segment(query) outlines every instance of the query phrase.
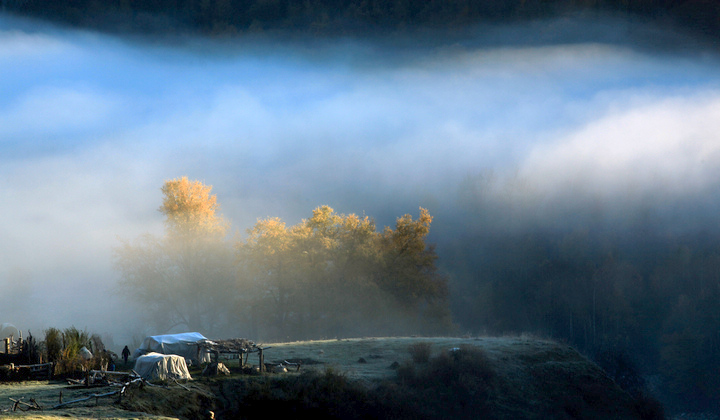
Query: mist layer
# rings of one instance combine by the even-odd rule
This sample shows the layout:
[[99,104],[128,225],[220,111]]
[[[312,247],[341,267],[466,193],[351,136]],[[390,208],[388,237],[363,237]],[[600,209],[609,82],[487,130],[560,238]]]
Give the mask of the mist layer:
[[[469,205],[480,215],[483,201],[467,200],[467,181],[492,174],[481,197],[497,208],[512,204],[513,224],[527,219],[540,224],[569,209],[582,212],[600,202],[607,217],[625,214],[639,202],[659,207],[681,201],[714,210],[720,162],[720,89],[716,55],[695,50],[647,48],[648,28],[632,28],[610,21],[594,27],[601,36],[581,41],[565,28],[543,45],[509,41],[524,29],[509,27],[475,39],[427,46],[383,40],[292,41],[243,38],[230,43],[191,39],[171,44],[111,37],[0,17],[0,226],[0,281],[7,320],[26,330],[70,325],[128,337],[140,330],[129,305],[113,292],[118,275],[112,270],[112,250],[118,239],[163,231],[159,190],[165,180],[185,175],[213,186],[224,215],[240,234],[260,217],[278,216],[294,224],[320,204],[329,204],[339,212],[368,214],[382,226],[422,205],[438,216],[432,235],[440,242],[450,241]],[[29,312],[13,302],[27,299],[46,309]],[[616,28],[629,36],[625,42],[606,35]],[[557,29],[551,22],[530,28]]]

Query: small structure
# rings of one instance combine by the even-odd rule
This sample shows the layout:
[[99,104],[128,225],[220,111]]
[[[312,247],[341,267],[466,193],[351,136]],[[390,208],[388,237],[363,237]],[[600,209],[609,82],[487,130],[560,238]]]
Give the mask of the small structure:
[[17,354],[20,350],[22,339],[21,334],[17,328],[13,324],[7,323],[3,323],[0,327],[0,341],[1,339],[3,344],[0,351],[6,354]]
[[15,365],[29,365],[42,363],[42,359],[35,341],[31,334],[28,332],[27,338],[23,340],[23,333],[12,324],[8,323],[4,323],[0,325],[0,366],[12,364]]
[[135,352],[133,356],[136,359],[144,354],[152,352],[169,355],[179,355],[197,364],[210,362],[210,355],[201,350],[200,344],[210,341],[201,334],[196,332],[188,332],[185,333],[150,336],[146,337],[141,345]]
[[231,358],[239,358],[241,368],[246,365],[250,353],[258,353],[259,361],[259,372],[265,372],[266,370],[263,351],[272,347],[262,347],[249,340],[237,338],[236,339],[218,340],[212,341],[208,340],[199,343],[200,352],[209,355],[213,355],[214,362],[218,363],[221,355]]
[[199,344],[200,352],[210,355],[214,355],[215,362],[217,362],[220,355],[242,358],[244,354],[246,358],[249,353],[259,352],[259,348],[255,343],[249,340],[238,338],[234,339],[218,340],[206,340],[197,344]]
[[171,379],[188,380],[192,379],[185,362],[185,358],[177,355],[169,355],[152,352],[139,357],[136,360],[134,370],[141,378],[148,380],[152,380],[156,379],[165,380]]

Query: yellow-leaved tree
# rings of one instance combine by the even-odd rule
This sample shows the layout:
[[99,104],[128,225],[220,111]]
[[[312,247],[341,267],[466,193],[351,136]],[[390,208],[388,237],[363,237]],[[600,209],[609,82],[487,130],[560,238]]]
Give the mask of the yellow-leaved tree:
[[158,210],[166,216],[166,233],[175,239],[192,238],[205,238],[217,236],[224,236],[227,232],[229,225],[222,217],[217,214],[219,207],[216,196],[211,194],[212,186],[207,186],[198,181],[190,181],[185,177],[166,181],[161,189],[163,196],[163,203]]
[[384,334],[435,333],[447,331],[450,321],[447,298],[447,279],[438,273],[435,263],[436,257],[433,249],[425,244],[431,220],[429,213],[422,208],[420,218],[414,222],[409,214],[398,219],[396,228],[377,232],[374,221],[369,218],[335,213],[329,206],[321,206],[314,210],[311,218],[289,228],[278,218],[260,220],[249,230],[247,238],[236,245],[239,273],[249,297],[244,315],[249,319],[254,336],[264,335],[263,339],[295,339]]
[[235,283],[234,259],[231,244],[225,239],[230,225],[218,213],[219,208],[216,196],[211,194],[212,187],[183,177],[166,181],[162,187],[163,201],[158,210],[165,216],[165,235],[161,237],[146,234],[131,242],[123,240],[115,250],[115,266],[121,275],[120,285],[125,294],[141,306],[154,333],[161,333],[179,329],[197,331],[210,336],[220,335],[231,322],[227,315],[234,303],[232,288]]

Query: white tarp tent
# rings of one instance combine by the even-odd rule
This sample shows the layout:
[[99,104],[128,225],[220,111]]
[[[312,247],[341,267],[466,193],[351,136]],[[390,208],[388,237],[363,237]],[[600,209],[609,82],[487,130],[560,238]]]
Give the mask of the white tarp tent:
[[163,335],[151,336],[146,337],[140,347],[135,351],[134,358],[150,352],[154,352],[162,354],[172,354],[181,356],[196,363],[206,363],[210,362],[210,355],[206,353],[199,354],[199,342],[208,341],[202,334],[195,332]]
[[152,352],[142,356],[136,359],[135,364],[134,371],[143,378],[147,380],[151,380],[158,379],[162,380],[175,379],[182,379],[187,380],[192,379],[189,373],[184,357],[176,355],[167,355]]

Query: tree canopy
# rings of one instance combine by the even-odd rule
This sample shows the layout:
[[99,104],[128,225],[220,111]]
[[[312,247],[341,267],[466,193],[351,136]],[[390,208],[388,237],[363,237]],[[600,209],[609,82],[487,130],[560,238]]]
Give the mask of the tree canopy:
[[426,246],[425,241],[431,219],[427,210],[421,208],[421,217],[415,222],[408,214],[398,219],[396,229],[387,228],[382,232],[377,232],[374,221],[366,216],[337,214],[329,205],[314,209],[311,217],[289,228],[278,218],[261,219],[248,232],[247,240],[236,244],[240,275],[255,294],[251,304],[252,322],[256,327],[270,330],[284,338],[314,337],[407,332],[440,332],[449,327],[449,313],[447,305],[447,280],[436,271],[434,250]]
[[394,229],[389,227],[379,232],[373,220],[366,216],[338,214],[330,206],[321,206],[312,211],[312,216],[293,226],[288,226],[279,218],[262,219],[246,231],[246,239],[231,241],[226,238],[229,224],[218,212],[219,206],[210,186],[183,177],[165,182],[161,190],[163,198],[159,211],[166,217],[164,236],[143,235],[133,242],[123,241],[115,250],[115,264],[122,277],[120,284],[126,294],[139,304],[158,334],[176,328],[184,328],[212,335],[252,336],[256,339],[297,339],[360,335],[430,333],[445,332],[450,325],[447,279],[435,267],[437,257],[433,248],[425,243],[432,219],[428,211],[421,208],[419,218],[415,220],[409,214],[398,218]]
[[198,181],[189,181],[186,176],[166,181],[161,190],[163,194],[163,204],[158,209],[166,218],[166,228],[169,235],[179,236],[196,235],[202,236],[209,235],[224,235],[227,231],[229,226],[224,219],[216,214],[219,207],[216,196],[211,194],[212,186],[207,186]]

